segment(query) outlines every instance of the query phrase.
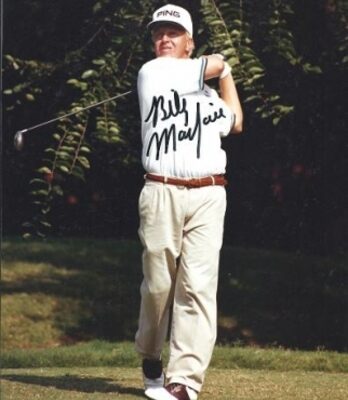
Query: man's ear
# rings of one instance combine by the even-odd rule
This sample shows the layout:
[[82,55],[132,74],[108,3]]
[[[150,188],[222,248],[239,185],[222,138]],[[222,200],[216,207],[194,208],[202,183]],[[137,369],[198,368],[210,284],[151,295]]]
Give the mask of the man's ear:
[[186,45],[186,50],[189,56],[191,56],[192,53],[195,47],[195,46],[194,42],[192,38],[188,37],[188,39]]

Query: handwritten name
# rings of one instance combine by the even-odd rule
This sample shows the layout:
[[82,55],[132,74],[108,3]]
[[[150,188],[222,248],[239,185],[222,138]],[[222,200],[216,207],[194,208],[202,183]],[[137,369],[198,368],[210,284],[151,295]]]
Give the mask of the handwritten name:
[[161,120],[163,121],[168,119],[172,117],[176,117],[184,113],[185,121],[185,127],[188,123],[188,119],[187,102],[184,97],[180,102],[180,98],[178,94],[175,90],[172,90],[173,94],[173,99],[167,100],[167,105],[164,96],[160,96],[158,97],[154,96],[152,102],[151,108],[145,122],[147,122],[152,118],[152,126],[156,128],[160,112],[162,115]]
[[[180,116],[184,116],[184,125],[186,129],[178,129],[174,122],[167,127],[163,129],[161,133],[157,132],[153,132],[148,145],[146,155],[148,157],[153,144],[155,145],[156,153],[156,160],[158,160],[162,146],[164,146],[164,153],[168,154],[170,143],[172,143],[172,149],[175,153],[177,149],[177,143],[186,140],[192,141],[197,139],[196,150],[196,156],[200,159],[201,144],[202,124],[207,125],[213,123],[221,118],[226,118],[222,108],[213,113],[201,118],[201,107],[199,102],[196,102],[195,117],[193,126],[188,127],[189,115],[187,108],[187,101],[184,97],[180,98],[179,94],[174,90],[172,90],[173,96],[171,99],[165,99],[164,96],[153,97],[150,110],[145,120],[147,122],[151,121],[152,127],[156,128],[159,120],[164,121],[174,117],[174,121]],[[214,106],[213,102],[208,105]]]

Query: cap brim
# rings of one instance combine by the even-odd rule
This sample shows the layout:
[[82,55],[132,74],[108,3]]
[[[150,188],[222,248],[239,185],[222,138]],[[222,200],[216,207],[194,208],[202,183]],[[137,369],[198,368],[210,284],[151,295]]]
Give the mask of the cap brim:
[[172,25],[176,27],[178,27],[187,32],[186,28],[180,24],[177,23],[172,21],[160,20],[162,21],[151,21],[147,26],[148,29],[151,30],[155,28],[157,25],[157,27],[163,25]]

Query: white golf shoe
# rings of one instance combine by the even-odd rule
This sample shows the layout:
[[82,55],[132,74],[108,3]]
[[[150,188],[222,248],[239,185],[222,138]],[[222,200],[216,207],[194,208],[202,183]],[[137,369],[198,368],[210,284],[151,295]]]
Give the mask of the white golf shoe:
[[143,359],[142,368],[143,372],[144,392],[145,396],[150,399],[155,400],[172,400],[172,398],[169,394],[164,387],[165,380],[165,376],[163,372],[162,362],[161,360],[157,360]]
[[147,398],[154,400],[176,400],[176,398],[171,395],[164,387],[152,387],[144,390],[146,391],[144,392]]

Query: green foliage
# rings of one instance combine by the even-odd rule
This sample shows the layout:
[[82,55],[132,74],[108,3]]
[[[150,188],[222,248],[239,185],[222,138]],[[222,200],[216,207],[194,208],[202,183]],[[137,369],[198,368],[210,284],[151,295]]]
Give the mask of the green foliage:
[[[110,14],[110,1],[103,1],[95,4],[92,12],[98,16],[87,22],[96,26],[96,31],[85,47],[66,55],[66,61],[68,65],[64,65],[64,71],[69,72],[64,90],[67,94],[73,89],[75,100],[58,114],[65,114],[75,112],[84,107],[122,92],[134,88],[137,70],[144,58],[144,50],[141,44],[142,35],[138,35],[149,18],[148,14],[147,3],[143,3],[141,7],[127,4],[114,6]],[[50,226],[49,214],[56,197],[64,195],[64,184],[70,177],[85,180],[86,172],[90,167],[90,153],[97,148],[99,142],[118,146],[118,152],[127,153],[130,144],[123,133],[121,125],[131,126],[135,124],[131,114],[126,117],[115,100],[100,106],[90,118],[86,112],[78,114],[72,118],[63,119],[56,128],[51,145],[44,150],[45,156],[42,166],[37,170],[38,176],[31,181],[31,194],[36,210],[31,221],[24,223],[25,237],[29,237],[32,232],[42,237]],[[22,92],[31,85],[30,81],[6,90],[6,94]],[[7,57],[13,69],[19,70],[18,62],[10,56]],[[104,35],[102,46],[99,40],[100,34]],[[34,77],[40,80],[41,71]],[[35,62],[23,63],[31,65]],[[79,70],[75,67],[79,63]],[[68,70],[77,71],[72,73]]]
[[[283,105],[280,94],[273,94],[268,91],[266,78],[267,71],[260,57],[256,52],[252,37],[267,32],[267,39],[262,52],[268,55],[273,53],[282,58],[293,67],[299,66],[306,72],[320,72],[320,68],[302,60],[295,50],[293,35],[286,23],[286,17],[293,14],[291,1],[285,2],[274,0],[270,2],[263,1],[258,5],[264,12],[254,13],[255,3],[247,0],[242,1],[236,0],[229,2],[218,2],[207,0],[202,0],[202,11],[205,23],[211,33],[209,44],[213,51],[223,53],[233,70],[233,75],[236,82],[241,88],[244,103],[252,102],[255,106],[255,112],[263,119],[270,119],[275,126],[295,109],[292,105]],[[256,23],[261,29],[255,28]]]
[[38,60],[23,60],[17,57],[15,57],[9,54],[4,54],[4,73],[8,81],[14,80],[14,86],[6,87],[2,93],[6,96],[7,104],[6,111],[9,112],[13,111],[17,107],[27,103],[36,101],[37,96],[41,95],[43,91],[41,84],[53,73],[56,67],[53,63],[42,62]]
[[[333,49],[314,61],[299,52],[294,9],[304,7],[302,3],[295,0],[232,0],[228,1],[200,0],[200,7],[193,1],[191,9],[198,33],[197,56],[210,52],[223,54],[230,65],[245,109],[246,120],[268,121],[278,128],[281,121],[289,121],[289,116],[293,114],[295,105],[292,101],[296,94],[299,82],[305,76],[315,77],[322,73],[324,67],[332,61],[336,70],[346,70],[348,61],[347,16],[347,5],[345,1],[325,2],[335,8],[327,8],[328,18],[334,40]],[[64,56],[59,59],[54,58],[55,52],[46,45],[47,60],[37,59],[27,60],[13,54],[5,54],[4,62],[6,113],[16,116],[30,105],[30,113],[38,112],[49,99],[53,111],[58,115],[68,113],[131,89],[135,90],[137,72],[141,65],[151,57],[151,45],[145,28],[154,9],[159,6],[158,1],[150,0],[139,2],[100,0],[84,3],[83,20],[79,21],[81,29],[72,42],[62,45],[58,38],[57,54],[61,54],[65,48]],[[89,171],[93,166],[93,158],[108,145],[113,152],[115,162],[126,168],[137,159],[133,146],[139,131],[139,121],[134,117],[138,106],[134,97],[126,103],[122,101],[113,101],[95,109],[61,121],[58,125],[52,128],[51,141],[46,146],[43,159],[36,168],[37,173],[30,182],[32,200],[34,208],[32,221],[25,224],[26,236],[30,233],[45,234],[50,225],[50,215],[53,205],[64,195],[68,182],[87,180]],[[48,10],[53,24],[45,29],[50,32],[58,29],[59,21],[58,15],[65,2],[50,5],[37,0],[31,8],[29,2],[22,0],[25,10],[30,9],[34,18],[43,10]],[[289,96],[286,85],[276,84],[275,74],[280,75],[279,70],[285,70],[287,75],[294,79],[293,89]],[[36,26],[37,37],[42,37],[42,31]]]
[[348,5],[347,1],[343,0],[334,1],[328,1],[328,4],[326,10],[330,17],[329,20],[330,27],[334,37],[335,37],[334,56],[334,60],[337,67],[342,70],[347,70],[348,66]]
[[267,29],[266,42],[267,44],[263,50],[266,54],[271,53],[276,53],[278,57],[281,57],[289,63],[293,67],[297,67],[302,69],[304,73],[322,73],[321,67],[304,61],[302,56],[298,54],[295,46],[293,33],[289,30],[287,20],[294,16],[293,5],[293,1],[272,0],[272,5],[269,9],[268,21],[265,28]]

